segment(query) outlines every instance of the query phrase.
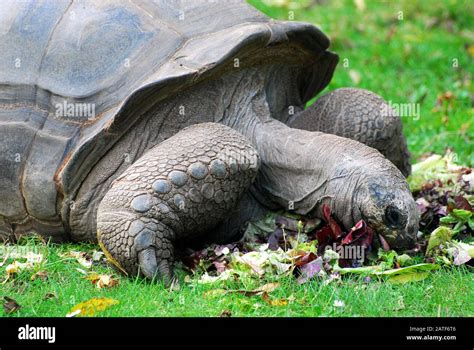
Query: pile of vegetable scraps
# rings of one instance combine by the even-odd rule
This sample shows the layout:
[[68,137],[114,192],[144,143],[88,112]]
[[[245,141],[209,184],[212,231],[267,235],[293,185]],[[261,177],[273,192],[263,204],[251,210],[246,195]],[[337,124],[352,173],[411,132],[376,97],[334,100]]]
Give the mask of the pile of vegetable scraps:
[[349,274],[363,275],[368,280],[379,279],[394,283],[404,283],[421,280],[427,277],[431,271],[447,266],[473,265],[474,249],[473,233],[474,229],[474,174],[471,168],[457,165],[453,154],[448,152],[445,156],[431,155],[413,166],[408,182],[420,211],[420,227],[415,248],[405,252],[396,252],[361,219],[351,230],[344,231],[327,206],[322,207],[324,220],[315,219],[284,212],[270,212],[260,221],[251,223],[240,242],[223,245],[212,245],[204,249],[184,252],[181,259],[184,268],[197,277],[186,279],[192,283],[213,283],[227,280],[254,279],[277,280],[284,276],[294,276],[296,283],[303,284],[316,279],[328,283]]

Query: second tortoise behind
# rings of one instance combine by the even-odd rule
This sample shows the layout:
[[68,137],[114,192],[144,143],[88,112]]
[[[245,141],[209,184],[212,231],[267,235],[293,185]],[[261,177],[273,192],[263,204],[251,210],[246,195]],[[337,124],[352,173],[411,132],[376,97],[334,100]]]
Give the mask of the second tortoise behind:
[[339,89],[323,97],[312,107],[304,111],[305,103],[328,85],[338,58],[328,50],[330,40],[311,24],[273,21],[243,2],[173,1],[93,1],[86,3],[63,1],[8,1],[0,19],[0,132],[0,169],[0,236],[11,242],[33,230],[56,241],[99,241],[111,260],[130,275],[140,272],[149,277],[172,278],[174,245],[190,242],[223,242],[237,239],[249,221],[257,219],[267,210],[286,208],[304,215],[322,217],[321,207],[325,203],[347,229],[362,218],[396,248],[413,244],[418,226],[418,212],[403,174],[409,174],[408,154],[399,119],[394,113],[382,114],[386,103],[373,93],[355,89]]

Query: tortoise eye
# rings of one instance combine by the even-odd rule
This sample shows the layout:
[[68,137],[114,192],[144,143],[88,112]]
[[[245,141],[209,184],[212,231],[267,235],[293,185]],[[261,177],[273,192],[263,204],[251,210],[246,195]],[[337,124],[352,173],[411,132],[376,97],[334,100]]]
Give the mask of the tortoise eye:
[[397,207],[389,205],[385,210],[385,220],[388,225],[392,228],[397,228],[405,225],[406,223],[406,217]]

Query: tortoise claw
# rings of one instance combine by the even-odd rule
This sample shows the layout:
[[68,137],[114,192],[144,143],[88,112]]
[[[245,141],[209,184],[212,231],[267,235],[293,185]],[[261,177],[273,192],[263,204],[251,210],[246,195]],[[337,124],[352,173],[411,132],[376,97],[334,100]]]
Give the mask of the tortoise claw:
[[157,271],[158,273],[158,277],[164,282],[166,287],[170,287],[172,285],[173,281],[173,273],[168,260],[163,259],[159,262]]
[[146,278],[152,279],[156,279],[164,282],[165,286],[168,287],[172,285],[173,281],[173,273],[169,261],[165,259],[161,260],[158,263],[156,257],[156,252],[154,247],[148,247],[138,253],[138,259],[140,270]]
[[148,278],[152,278],[156,276],[158,272],[158,265],[157,265],[155,249],[152,246],[143,250],[138,253],[138,259],[141,272]]

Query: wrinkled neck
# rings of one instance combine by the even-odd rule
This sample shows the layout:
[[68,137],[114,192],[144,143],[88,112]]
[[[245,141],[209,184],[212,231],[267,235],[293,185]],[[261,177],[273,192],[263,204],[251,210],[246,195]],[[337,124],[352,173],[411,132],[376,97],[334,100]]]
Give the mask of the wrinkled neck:
[[[224,77],[221,84],[227,88],[220,90],[216,103],[223,113],[217,121],[233,128],[248,138],[257,149],[261,159],[261,165],[259,173],[251,191],[261,204],[271,209],[284,209],[306,215],[322,216],[322,204],[329,204],[332,211],[346,226],[351,227],[360,215],[354,196],[359,182],[361,164],[366,162],[376,151],[355,141],[324,133],[293,129],[272,117],[272,106],[275,102],[275,97],[268,94],[268,87],[265,82],[265,74],[257,70],[251,70]],[[282,101],[288,101],[287,96],[281,95]]]
[[371,171],[370,161],[376,161],[377,157],[371,158],[372,153],[376,151],[360,143],[333,135],[291,128],[276,120],[255,113],[255,121],[250,128],[242,129],[257,149],[261,158],[262,165],[254,186],[259,200],[270,208],[282,208],[304,215],[322,217],[322,207],[325,203],[331,208],[331,212],[339,219],[346,228],[351,228],[361,217],[360,203],[364,200],[360,197],[360,189],[364,183],[364,174]]
[[[254,196],[267,207],[273,209],[283,209],[303,214],[313,214],[321,217],[321,208],[323,203],[330,205],[334,212],[346,213],[351,210],[353,190],[355,182],[353,173],[345,168],[349,163],[343,159],[351,158],[350,154],[359,144],[355,142],[348,146],[351,141],[333,135],[290,128],[282,122],[272,118],[265,91],[261,89],[262,83],[257,75],[242,77],[230,91],[227,106],[222,122],[238,131],[248,138],[257,149],[261,159],[261,168],[252,189]],[[242,88],[246,92],[240,94]]]

